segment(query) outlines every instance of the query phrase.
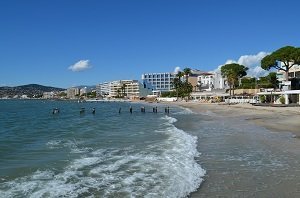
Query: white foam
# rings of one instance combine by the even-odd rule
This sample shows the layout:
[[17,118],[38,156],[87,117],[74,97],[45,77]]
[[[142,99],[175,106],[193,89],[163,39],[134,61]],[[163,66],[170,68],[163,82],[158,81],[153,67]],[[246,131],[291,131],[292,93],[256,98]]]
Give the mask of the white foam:
[[[0,184],[0,195],[4,197],[79,197],[83,196],[88,197],[112,197],[116,196],[131,197],[185,197],[191,192],[196,190],[200,185],[206,172],[196,163],[195,159],[199,154],[196,149],[197,145],[197,138],[188,134],[177,128],[172,124],[177,121],[176,119],[165,115],[162,119],[166,121],[163,128],[156,132],[166,134],[168,138],[163,142],[148,145],[141,151],[133,146],[120,149],[107,149],[91,150],[87,149],[86,153],[82,153],[80,158],[75,159],[60,172],[56,172],[52,170],[37,171],[31,175]],[[73,142],[55,141],[51,141],[46,145],[55,147],[66,146],[76,150],[78,145]]]
[[180,111],[178,112],[173,113],[173,114],[178,115],[187,115],[194,114],[196,113],[191,110],[191,109],[183,107],[179,107],[180,109]]

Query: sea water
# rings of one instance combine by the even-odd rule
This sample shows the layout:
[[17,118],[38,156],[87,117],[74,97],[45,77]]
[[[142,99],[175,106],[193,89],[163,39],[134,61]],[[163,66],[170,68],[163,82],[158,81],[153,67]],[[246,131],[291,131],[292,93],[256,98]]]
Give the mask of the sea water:
[[[80,103],[76,101],[22,100],[0,100],[0,197],[184,197],[188,195],[199,187],[205,172],[195,160],[199,154],[197,150],[197,137],[190,135],[174,126],[176,114],[182,114],[185,110],[178,108],[171,108],[169,115],[164,112],[165,106],[158,106],[158,113],[153,113],[152,108],[158,104],[151,105],[117,102]],[[145,106],[147,112],[143,113],[140,110],[141,106]],[[53,108],[59,108],[59,113],[53,113]],[[133,110],[132,114],[128,111],[131,105]],[[80,113],[81,108],[85,108],[84,112]],[[95,107],[95,115],[91,112]]]

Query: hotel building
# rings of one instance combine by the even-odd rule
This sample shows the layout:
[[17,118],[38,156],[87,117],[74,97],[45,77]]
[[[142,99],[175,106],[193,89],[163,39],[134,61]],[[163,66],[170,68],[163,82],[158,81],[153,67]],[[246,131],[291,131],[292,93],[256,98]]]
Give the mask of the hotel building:
[[139,97],[144,97],[151,93],[152,90],[145,88],[144,87],[139,81],[135,80],[119,80],[117,81],[107,82],[99,84],[96,87],[96,91],[98,96],[107,97],[126,97],[130,98]]
[[72,99],[76,99],[77,97],[80,93],[80,92],[79,88],[71,87],[73,88],[68,88],[67,91],[67,98]]
[[171,91],[174,87],[172,84],[176,74],[174,73],[144,73],[146,74],[142,74],[142,81],[145,89],[146,88],[152,89],[153,93],[158,92],[164,92]]

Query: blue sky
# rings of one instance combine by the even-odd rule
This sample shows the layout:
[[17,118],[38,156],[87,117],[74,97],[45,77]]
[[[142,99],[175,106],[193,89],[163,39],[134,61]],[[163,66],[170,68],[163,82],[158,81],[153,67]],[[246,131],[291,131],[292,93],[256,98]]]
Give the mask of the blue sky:
[[[286,45],[300,46],[300,30],[299,1],[293,0],[271,0],[267,1],[249,0],[116,0],[18,0],[1,0],[0,5],[0,86],[12,86],[33,83],[66,88],[77,85],[93,85],[106,81],[124,79],[140,79],[142,73],[155,72],[173,72],[175,67],[183,68],[188,67],[206,71],[210,71],[227,62],[234,61],[247,64],[255,70],[264,55]],[[71,69],[72,65],[77,67]]]

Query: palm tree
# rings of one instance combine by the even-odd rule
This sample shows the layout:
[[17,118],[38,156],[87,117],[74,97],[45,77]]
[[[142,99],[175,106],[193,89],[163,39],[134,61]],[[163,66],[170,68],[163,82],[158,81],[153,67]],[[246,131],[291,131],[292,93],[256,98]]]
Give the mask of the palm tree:
[[188,82],[188,78],[191,73],[192,75],[192,73],[190,68],[184,68],[183,71],[184,74],[187,82]]
[[125,94],[126,84],[124,83],[123,82],[121,88],[123,97],[125,97]]
[[120,98],[120,91],[121,93],[120,89],[117,89],[117,98]]
[[183,72],[179,71],[178,72],[173,80],[173,85],[176,91],[177,98],[178,100],[179,93],[179,89],[182,87],[182,83],[181,78],[184,76]]
[[179,80],[181,83],[181,79],[184,75],[184,73],[180,71],[178,71],[178,74],[177,72],[176,76]]

